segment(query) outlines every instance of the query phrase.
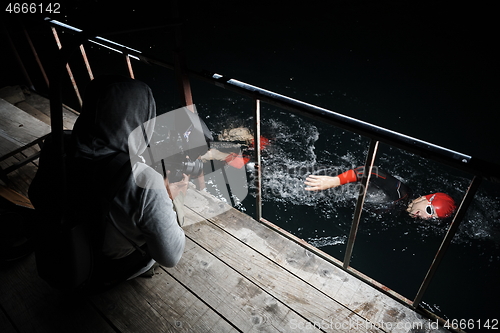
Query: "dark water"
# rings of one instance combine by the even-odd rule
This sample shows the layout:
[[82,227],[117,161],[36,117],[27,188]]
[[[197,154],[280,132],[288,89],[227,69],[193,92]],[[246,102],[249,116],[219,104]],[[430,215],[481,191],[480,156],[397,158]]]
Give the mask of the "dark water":
[[[498,108],[498,84],[491,79],[499,72],[493,52],[493,30],[485,7],[448,7],[440,2],[406,4],[402,2],[376,1],[335,1],[326,6],[305,4],[260,6],[255,2],[236,6],[232,2],[206,3],[194,8],[192,2],[181,5],[186,21],[184,37],[188,65],[193,68],[213,71],[461,152],[499,163],[498,148],[500,143],[496,121],[492,121]],[[332,193],[311,194],[305,191],[302,183],[307,173],[321,170],[331,174],[363,164],[368,145],[366,138],[283,112],[275,108],[262,105],[262,134],[272,142],[263,155],[264,217],[337,258],[342,260],[355,204],[356,188],[346,186]],[[499,279],[500,275],[500,187],[484,181],[424,299],[424,306],[446,319],[498,319],[497,299],[500,295]],[[373,192],[367,200],[368,209],[363,214],[351,265],[410,299],[414,297],[446,231],[448,225],[417,221],[397,211],[379,215],[377,208],[384,199],[380,193]],[[404,181],[419,195],[440,191],[448,193],[460,201],[472,176],[382,144],[376,163]],[[227,128],[252,125],[253,102],[223,89],[192,82],[194,100],[198,110],[215,135]],[[179,107],[170,71],[134,63],[137,78],[146,82],[152,87],[160,112]],[[171,58],[173,36],[167,29],[112,36],[108,38],[161,58]],[[87,52],[95,73],[118,72],[125,75],[122,57],[112,54],[104,57],[96,47],[88,47]],[[151,8],[138,7],[134,13],[155,23],[164,23],[165,13],[153,12]],[[249,181],[250,195],[237,205],[240,210],[254,216],[254,187]],[[71,19],[83,25],[89,20],[74,13]],[[109,19],[104,26],[113,26]]]

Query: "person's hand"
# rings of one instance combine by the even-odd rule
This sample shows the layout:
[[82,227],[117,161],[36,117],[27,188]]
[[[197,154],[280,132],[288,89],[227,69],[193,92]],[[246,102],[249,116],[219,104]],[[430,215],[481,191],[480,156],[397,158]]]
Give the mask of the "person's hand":
[[336,187],[340,185],[340,181],[339,177],[335,176],[336,177],[327,176],[313,175],[309,175],[304,183],[307,187],[304,189],[307,191],[314,191],[325,190],[327,189]]
[[187,187],[189,181],[189,177],[185,174],[183,174],[183,179],[178,182],[173,183],[169,183],[168,178],[167,176],[164,181],[164,182],[171,200],[174,200],[177,195],[181,192],[186,193]]

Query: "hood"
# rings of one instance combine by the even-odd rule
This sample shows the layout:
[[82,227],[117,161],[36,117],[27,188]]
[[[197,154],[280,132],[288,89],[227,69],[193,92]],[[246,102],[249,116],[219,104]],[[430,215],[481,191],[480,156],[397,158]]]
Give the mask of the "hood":
[[[101,157],[118,152],[124,152],[132,156],[141,154],[145,149],[153,130],[156,113],[156,105],[150,88],[143,82],[120,76],[108,75],[99,77],[90,82],[86,90],[81,114],[75,123],[73,131],[74,143],[79,154],[91,158]],[[129,136],[133,130],[143,124],[147,140],[129,140]]]

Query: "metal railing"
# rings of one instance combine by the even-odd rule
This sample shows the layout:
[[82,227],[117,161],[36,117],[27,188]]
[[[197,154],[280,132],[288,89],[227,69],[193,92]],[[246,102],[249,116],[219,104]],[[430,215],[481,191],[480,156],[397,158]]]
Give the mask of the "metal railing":
[[[131,58],[148,64],[152,64],[176,71],[179,77],[181,93],[186,103],[190,100],[190,87],[186,79],[186,75],[251,98],[255,101],[254,116],[254,147],[260,147],[260,107],[262,102],[287,110],[296,114],[318,120],[366,137],[370,139],[364,170],[353,219],[343,262],[333,261],[348,272],[370,283],[383,292],[388,292],[386,288],[350,267],[350,262],[371,171],[376,156],[378,145],[382,142],[390,145],[472,174],[473,177],[443,240],[413,301],[391,291],[389,294],[417,309],[427,288],[477,191],[482,179],[498,182],[500,178],[498,166],[471,156],[368,123],[298,100],[233,79],[214,73],[192,71],[183,67],[181,61],[172,64],[144,54],[139,51],[100,37],[88,35],[78,29],[56,21],[51,20],[50,22],[57,42],[57,34],[54,27],[75,32],[77,35],[72,45],[60,48],[61,60],[50,81],[51,99],[51,118],[53,129],[62,129],[62,106],[59,81],[65,67],[71,77],[68,62],[69,56],[76,48],[80,48],[87,69],[92,79],[92,73],[85,54],[83,43],[88,41],[123,54],[129,75],[134,78]],[[273,225],[262,217],[261,165],[260,149],[255,149],[256,219],[273,227]],[[276,227],[277,231],[281,232],[292,238],[293,236]]]

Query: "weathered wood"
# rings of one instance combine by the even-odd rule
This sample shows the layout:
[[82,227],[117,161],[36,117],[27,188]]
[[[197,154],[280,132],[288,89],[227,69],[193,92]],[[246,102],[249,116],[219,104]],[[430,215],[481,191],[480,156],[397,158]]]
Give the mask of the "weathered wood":
[[175,332],[175,328],[156,311],[153,309],[145,295],[139,293],[135,290],[130,282],[126,282],[105,293],[92,297],[92,300],[95,305],[120,332]]
[[230,324],[220,318],[220,316],[162,269],[157,269],[153,278],[138,278],[126,282],[114,289],[102,294],[92,296],[91,300],[110,321],[122,332],[209,332],[213,329],[217,332],[234,332]]
[[[13,190],[24,196],[28,197],[28,189],[30,184],[36,173],[38,160],[35,160],[21,167],[16,169],[8,174],[9,181],[8,186]],[[6,169],[12,165],[21,161],[27,157],[24,154],[20,153],[0,162],[0,168]],[[0,183],[4,183],[1,181],[0,179]]]
[[44,113],[32,106],[26,102],[22,101],[24,102],[17,103],[16,106],[17,107],[22,110],[29,114],[35,118],[45,123],[46,124],[50,125],[50,116]]
[[228,320],[242,332],[256,331],[261,332],[268,332],[287,331],[286,325],[291,322],[303,326],[308,325],[308,321],[292,310],[285,304],[281,302],[237,271],[223,262],[188,238],[186,250],[182,259],[176,267],[167,269],[170,274],[184,283],[188,283],[190,290],[211,307],[215,309],[220,315]]
[[[423,317],[407,306],[382,293],[343,270],[337,266],[320,258],[298,244],[258,223],[249,223],[249,217],[236,210],[227,210],[227,211],[210,219],[213,223],[239,240],[279,265],[283,267],[311,285],[367,320],[373,326],[379,325],[394,326],[398,323],[402,327],[410,327],[421,328],[421,332],[440,331],[446,331],[441,328],[436,330],[429,320]],[[205,195],[202,193],[198,193],[193,196]],[[191,205],[189,200],[186,205]],[[388,331],[398,331],[393,329]],[[217,251],[210,248],[211,251]]]
[[[284,267],[278,265],[240,241],[229,235],[218,227],[206,221],[202,221],[186,228],[187,235],[205,249],[241,275],[281,303],[286,304],[290,309],[306,319],[310,323],[319,325],[323,323],[326,327],[325,331],[349,331],[346,329],[335,330],[324,322],[337,322],[350,321],[358,323],[364,327],[364,319],[358,316],[304,281],[298,278]],[[291,320],[284,320],[282,324],[284,328],[295,326],[296,322]],[[186,212],[187,217],[192,212]]]
[[[4,182],[8,182],[8,178],[7,174],[10,174],[17,169],[28,163],[38,157],[34,154],[38,151],[32,145],[50,132],[50,126],[35,118],[0,98],[0,161],[3,161],[0,165],[0,175]],[[19,191],[26,192],[30,179],[25,186],[20,186]],[[22,176],[24,174],[19,172],[16,177]],[[17,179],[17,184],[22,183],[21,179]]]
[[15,105],[17,103],[21,102],[25,100],[25,96],[21,87],[17,85],[18,86],[6,86],[1,88],[0,91],[0,98],[1,98],[10,103]]
[[8,142],[16,148],[22,147],[47,134],[50,133],[50,126],[35,118],[23,111],[2,99],[0,99],[0,131],[3,141]]
[[[34,115],[36,117],[45,122],[50,118],[50,100],[36,93],[32,92],[29,94],[25,94],[25,102],[35,109],[44,114],[45,116],[44,118],[41,114],[39,117]],[[64,104],[62,109],[63,115],[63,125],[65,129],[72,129],[75,122],[78,117],[79,113],[65,105]],[[46,123],[50,125],[50,120]],[[22,105],[18,106],[22,109]],[[26,110],[28,112],[30,111]]]
[[64,296],[50,288],[45,282],[38,277],[33,254],[24,259],[0,268],[0,302],[2,310],[6,312],[17,332],[42,332],[46,333],[57,332],[115,332],[97,312],[93,310],[83,298]]
[[0,185],[0,196],[4,198],[14,204],[18,206],[20,206],[33,209],[34,208],[31,203],[29,199],[26,196],[22,195],[15,191],[10,188]]
[[185,202],[185,206],[190,208],[199,214],[191,214],[190,219],[186,219],[184,227],[186,227],[191,224],[206,220],[221,214],[231,209],[230,206],[215,198],[210,194],[206,192],[197,191],[194,185],[190,183],[188,189],[186,193]]
[[235,328],[211,308],[204,302],[191,293],[187,286],[183,285],[164,270],[160,269],[158,274],[163,274],[163,278],[160,282],[156,281],[156,276],[152,279],[148,279],[137,286],[147,292],[151,295],[151,305],[165,318],[178,330],[194,332],[236,332]]

